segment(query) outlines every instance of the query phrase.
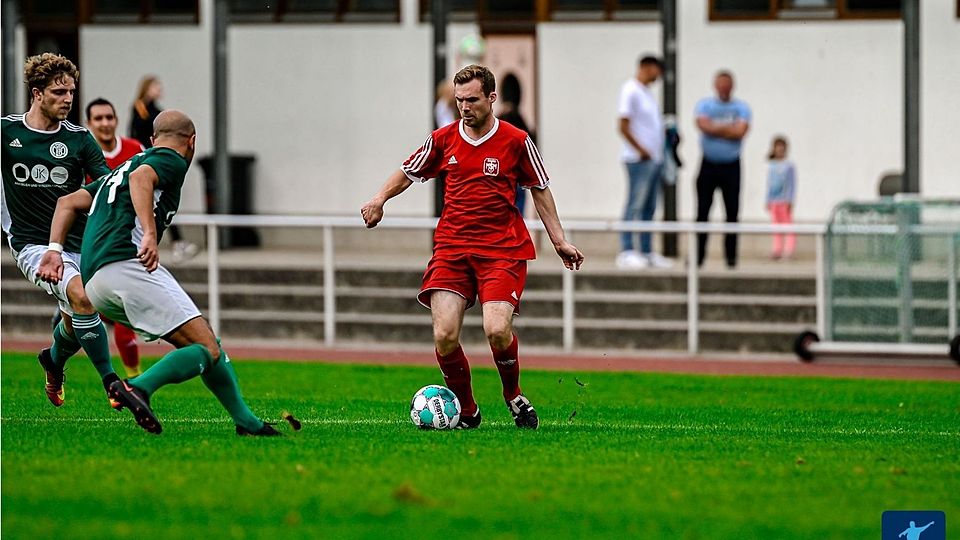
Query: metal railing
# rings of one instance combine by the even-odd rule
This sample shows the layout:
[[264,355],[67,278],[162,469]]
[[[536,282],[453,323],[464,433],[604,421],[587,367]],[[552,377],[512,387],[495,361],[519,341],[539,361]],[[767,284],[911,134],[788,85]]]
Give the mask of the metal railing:
[[[215,332],[219,332],[221,319],[219,271],[220,267],[219,230],[225,227],[297,228],[322,228],[323,282],[324,308],[324,345],[333,346],[336,342],[336,306],[334,230],[366,228],[360,217],[256,215],[215,215],[185,214],[176,216],[175,224],[205,226],[207,234],[209,320]],[[563,222],[565,234],[572,242],[578,232],[671,232],[685,235],[686,246],[696,246],[696,234],[702,233],[772,234],[777,233],[790,233],[816,236],[816,314],[818,335],[824,335],[824,327],[826,303],[824,283],[824,242],[826,226],[822,224],[796,224],[788,225],[720,223],[666,222],[635,222],[571,220]],[[687,262],[687,351],[692,354],[699,352],[699,269],[697,263]],[[575,272],[563,271],[562,276],[562,346],[565,351],[573,351],[575,346]],[[431,230],[436,227],[437,218],[424,218],[387,217],[377,228],[393,229]],[[526,220],[529,230],[545,230],[540,220]]]

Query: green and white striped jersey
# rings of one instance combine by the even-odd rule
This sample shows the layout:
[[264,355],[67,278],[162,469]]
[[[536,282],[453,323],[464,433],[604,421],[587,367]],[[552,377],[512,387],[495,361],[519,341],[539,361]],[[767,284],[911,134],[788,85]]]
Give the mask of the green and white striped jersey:
[[[2,122],[2,224],[12,248],[19,251],[28,244],[46,245],[49,241],[50,227],[58,198],[76,191],[83,185],[86,175],[96,178],[110,172],[100,147],[88,130],[63,120],[55,131],[42,131],[31,128],[26,124],[23,114],[4,116]],[[69,233],[64,246],[67,251],[79,253],[85,220],[79,218]]]
[[143,165],[150,166],[158,176],[159,180],[153,194],[155,222],[159,241],[178,210],[182,187],[189,164],[186,159],[174,150],[164,147],[153,147],[131,158],[119,166],[111,173],[84,187],[93,197],[83,238],[81,265],[81,275],[85,284],[104,264],[136,258],[144,232],[134,208],[131,196],[129,181],[130,174]]

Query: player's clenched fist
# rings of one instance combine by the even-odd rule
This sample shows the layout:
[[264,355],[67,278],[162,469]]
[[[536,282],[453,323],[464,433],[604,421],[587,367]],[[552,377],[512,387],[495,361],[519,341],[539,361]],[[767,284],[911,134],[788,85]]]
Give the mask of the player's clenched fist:
[[380,222],[383,216],[383,205],[373,200],[363,205],[361,209],[361,214],[368,229],[369,228],[373,228]]

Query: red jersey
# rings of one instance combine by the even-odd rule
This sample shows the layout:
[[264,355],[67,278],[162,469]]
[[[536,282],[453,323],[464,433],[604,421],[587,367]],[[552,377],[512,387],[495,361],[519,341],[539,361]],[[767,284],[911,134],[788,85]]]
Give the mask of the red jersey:
[[492,129],[479,140],[470,139],[465,132],[461,120],[435,130],[420,148],[403,163],[401,169],[410,180],[423,183],[445,171],[444,206],[434,237],[436,253],[467,254],[490,258],[520,260],[535,259],[536,252],[522,217],[514,204],[517,186],[543,189],[549,185],[549,179],[536,146],[525,132],[496,118]]
[[[116,139],[116,145],[113,151],[108,152],[104,149],[103,153],[108,167],[112,170],[116,169],[118,166],[137,154],[145,150],[139,141],[129,138],[117,136]],[[91,183],[94,179],[88,176],[85,183]]]

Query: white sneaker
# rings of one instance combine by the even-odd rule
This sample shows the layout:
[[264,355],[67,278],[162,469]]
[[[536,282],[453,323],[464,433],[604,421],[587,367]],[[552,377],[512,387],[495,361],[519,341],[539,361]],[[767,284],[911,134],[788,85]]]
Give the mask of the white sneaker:
[[663,256],[656,252],[652,252],[646,255],[646,259],[650,266],[654,268],[658,268],[662,269],[671,268],[674,266],[674,261],[670,259]]
[[617,255],[616,262],[617,268],[624,270],[633,270],[646,268],[649,264],[646,258],[640,255],[640,253],[634,250],[626,250]]
[[193,258],[199,253],[199,248],[196,244],[183,240],[173,242],[172,261],[174,263],[181,263]]

